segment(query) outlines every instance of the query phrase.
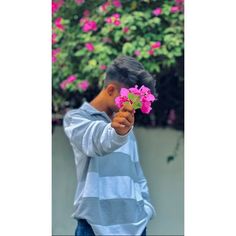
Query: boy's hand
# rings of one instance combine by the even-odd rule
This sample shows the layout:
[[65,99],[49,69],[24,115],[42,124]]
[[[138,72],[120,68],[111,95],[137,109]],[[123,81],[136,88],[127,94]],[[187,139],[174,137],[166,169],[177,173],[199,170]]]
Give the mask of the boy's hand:
[[133,107],[129,104],[124,104],[122,108],[115,114],[112,120],[111,127],[113,127],[119,135],[124,135],[129,132],[134,123],[134,111]]

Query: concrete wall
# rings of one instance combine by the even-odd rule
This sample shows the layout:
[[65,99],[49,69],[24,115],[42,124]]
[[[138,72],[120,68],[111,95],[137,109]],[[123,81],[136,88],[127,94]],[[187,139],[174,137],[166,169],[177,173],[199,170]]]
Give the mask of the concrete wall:
[[[181,140],[178,152],[176,157],[173,161],[167,162],[167,157],[172,154],[178,139],[181,135],[181,132],[169,129],[155,129],[135,128],[134,130],[138,143],[141,164],[145,175],[147,179],[152,200],[154,205],[157,210],[157,217],[148,224],[147,235],[184,235],[184,160],[183,139]],[[52,141],[52,229],[53,235],[74,235],[76,224],[75,220],[70,217],[73,211],[73,201],[76,184],[76,178],[73,153],[66,137],[64,134],[62,127],[56,127],[53,134]]]

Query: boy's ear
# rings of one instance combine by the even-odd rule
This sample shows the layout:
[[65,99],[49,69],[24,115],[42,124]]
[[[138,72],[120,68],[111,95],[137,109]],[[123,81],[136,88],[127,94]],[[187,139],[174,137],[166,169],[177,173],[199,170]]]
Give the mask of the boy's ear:
[[116,87],[114,86],[116,85],[110,84],[108,86],[107,84],[106,90],[109,96],[112,96],[115,91]]

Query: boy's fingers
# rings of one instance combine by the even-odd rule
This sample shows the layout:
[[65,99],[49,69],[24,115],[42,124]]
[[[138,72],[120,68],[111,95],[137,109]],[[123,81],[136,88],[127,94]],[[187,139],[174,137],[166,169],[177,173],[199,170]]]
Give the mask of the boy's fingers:
[[130,123],[132,123],[134,119],[133,114],[132,114],[129,112],[118,112],[117,115],[117,117],[123,117],[127,119]]
[[113,122],[112,125],[112,127],[116,129],[117,128],[125,128],[125,125],[115,122]]
[[128,127],[131,126],[131,122],[129,122],[126,118],[122,117],[118,117],[114,120],[120,124],[124,125]]
[[133,113],[134,110],[131,104],[124,104],[120,110],[121,111],[127,111]]

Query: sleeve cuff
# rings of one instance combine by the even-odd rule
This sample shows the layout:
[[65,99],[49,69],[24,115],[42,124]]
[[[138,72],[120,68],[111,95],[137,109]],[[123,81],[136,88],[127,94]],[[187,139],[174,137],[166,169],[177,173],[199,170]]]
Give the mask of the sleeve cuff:
[[129,135],[132,131],[133,129],[133,125],[131,128],[125,135],[120,135],[116,132],[114,128],[111,127],[111,123],[109,123],[109,127],[108,127],[111,131],[112,136],[115,141],[115,142],[124,143],[126,142]]

